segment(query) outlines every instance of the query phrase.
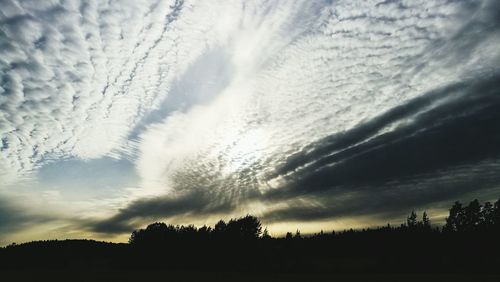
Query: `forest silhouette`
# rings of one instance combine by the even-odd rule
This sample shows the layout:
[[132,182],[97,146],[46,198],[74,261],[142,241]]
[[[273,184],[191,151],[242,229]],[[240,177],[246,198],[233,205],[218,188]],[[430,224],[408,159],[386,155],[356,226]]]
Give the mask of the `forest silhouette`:
[[152,223],[145,228],[133,231],[128,243],[109,243],[90,240],[63,240],[37,241],[0,248],[0,269],[7,270],[38,269],[130,269],[151,270],[155,269],[220,272],[227,271],[258,272],[317,273],[488,273],[497,274],[500,270],[500,200],[481,204],[477,199],[465,205],[457,201],[451,206],[445,225],[441,227],[433,226],[425,211],[420,218],[414,210],[400,226],[387,226],[357,230],[330,231],[307,235],[302,235],[299,230],[278,238],[270,236],[257,217],[249,215],[227,221],[220,220],[212,227],[207,226],[197,227],[193,225],[171,225],[160,222]]

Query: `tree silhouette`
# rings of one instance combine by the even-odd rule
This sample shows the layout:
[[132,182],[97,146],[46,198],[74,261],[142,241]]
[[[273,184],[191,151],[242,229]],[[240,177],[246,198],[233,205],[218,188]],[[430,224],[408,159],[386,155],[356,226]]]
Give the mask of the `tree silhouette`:
[[241,236],[246,239],[256,239],[260,236],[262,229],[261,224],[257,217],[249,215],[246,216],[238,220],[240,227]]
[[164,223],[158,222],[148,225],[146,229],[142,229],[134,231],[129,239],[129,243],[134,244],[149,244],[147,245],[163,244],[173,237],[175,236],[176,231],[174,225],[167,225]]
[[485,202],[481,210],[481,215],[480,222],[481,220],[482,229],[490,229],[494,224],[494,219],[493,217],[494,213],[494,209],[493,205],[489,202]]
[[232,271],[312,271],[328,272],[363,271],[369,272],[390,271],[414,271],[415,262],[425,260],[426,266],[423,272],[449,271],[453,272],[474,271],[498,271],[499,236],[500,200],[493,203],[487,202],[482,205],[475,199],[464,208],[460,202],[454,202],[441,233],[437,228],[433,230],[427,212],[423,212],[421,221],[417,220],[416,212],[412,211],[405,224],[357,230],[350,229],[339,232],[331,232],[302,235],[298,229],[295,233],[287,232],[285,238],[272,238],[267,229],[262,232],[261,222],[255,217],[249,215],[231,220],[227,223],[221,220],[212,228],[208,226],[180,225],[175,226],[159,222],[153,223],[144,228],[133,231],[129,239],[129,245],[80,240],[32,242],[0,248],[0,269],[10,268],[51,267],[61,269],[78,265],[88,268],[143,269],[207,270],[219,269],[222,264]]
[[429,219],[427,214],[426,211],[424,211],[422,217],[422,227],[425,229],[431,229],[431,224],[430,219]]
[[461,203],[457,201],[456,201],[449,211],[449,215],[446,219],[446,223],[443,229],[444,230],[450,232],[457,231],[461,231],[463,230],[464,222],[464,210]]
[[228,223],[225,230],[225,234],[233,239],[257,239],[260,235],[262,230],[260,221],[256,217],[249,215],[236,219],[231,219]]
[[262,234],[262,238],[265,239],[270,239],[271,237],[268,231],[267,227],[266,227],[263,232]]
[[497,230],[499,230],[500,228],[500,199],[498,199],[495,203],[493,208],[492,215],[492,222],[496,229]]
[[301,235],[300,230],[297,229],[295,235],[294,234],[294,239],[301,239],[302,238]]
[[407,218],[407,226],[411,229],[415,228],[417,225],[417,215],[415,211],[413,210],[409,216]]
[[222,233],[226,231],[226,226],[227,228],[226,222],[225,224],[224,220],[221,220],[215,224],[214,228],[214,232],[217,233]]
[[481,208],[482,208],[478,200],[476,199],[472,201],[471,201],[467,207],[465,207],[464,212],[464,229],[467,231],[475,230],[481,223]]

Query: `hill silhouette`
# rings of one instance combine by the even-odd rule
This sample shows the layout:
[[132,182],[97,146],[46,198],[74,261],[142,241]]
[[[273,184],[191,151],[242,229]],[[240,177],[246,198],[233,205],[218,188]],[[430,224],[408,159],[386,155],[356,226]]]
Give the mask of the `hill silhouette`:
[[433,227],[425,211],[421,218],[412,210],[405,224],[368,229],[322,232],[303,237],[298,230],[279,238],[272,238],[256,217],[249,215],[226,222],[222,220],[212,227],[187,225],[176,226],[158,222],[149,225],[145,228],[133,231],[128,243],[108,243],[89,240],[64,240],[38,241],[0,248],[0,270],[31,270],[35,269],[74,270],[80,269],[93,270],[153,270],[265,273],[455,273],[499,274],[500,270],[500,199],[494,203],[483,203],[475,200],[466,205],[456,202],[451,208],[443,228]]

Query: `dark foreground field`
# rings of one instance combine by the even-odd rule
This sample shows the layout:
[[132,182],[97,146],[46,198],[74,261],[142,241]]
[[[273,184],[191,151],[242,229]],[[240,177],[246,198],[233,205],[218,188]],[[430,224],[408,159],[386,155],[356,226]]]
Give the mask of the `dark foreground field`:
[[268,235],[257,218],[249,215],[228,222],[220,221],[213,227],[175,226],[162,223],[152,223],[147,228],[134,231],[128,244],[109,243],[90,240],[67,240],[37,241],[0,248],[0,281],[232,281],[496,281],[500,282],[500,201],[482,206],[476,200],[464,207],[458,202],[452,207],[446,225],[442,228],[433,227],[424,212],[421,222],[413,211],[405,224],[395,227],[389,225],[375,229],[347,230],[340,232],[322,232],[307,236],[289,233],[285,237],[275,238]]
[[99,281],[116,281],[127,282],[150,281],[233,281],[243,282],[258,281],[285,281],[289,282],[300,281],[327,281],[350,282],[401,282],[405,281],[416,282],[430,281],[449,282],[464,282],[469,281],[492,282],[500,282],[500,275],[472,274],[417,274],[413,273],[399,274],[322,274],[300,273],[249,273],[227,272],[199,272],[159,271],[155,270],[143,271],[67,271],[51,271],[41,270],[39,271],[6,271],[2,272],[2,281],[10,281],[14,282],[21,281],[69,281],[76,282]]
[[369,232],[348,232],[340,234],[324,234],[309,238],[273,238],[249,240],[211,239],[207,241],[176,241],[154,245],[119,244],[80,240],[34,242],[0,249],[0,281],[282,281],[487,281],[500,281],[500,246],[498,236],[492,233],[445,234],[435,231],[373,230]]

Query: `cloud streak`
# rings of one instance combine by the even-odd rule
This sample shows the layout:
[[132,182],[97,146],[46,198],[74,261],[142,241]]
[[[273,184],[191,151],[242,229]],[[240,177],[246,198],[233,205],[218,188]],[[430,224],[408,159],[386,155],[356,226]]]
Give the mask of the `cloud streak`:
[[[285,203],[286,208],[271,209],[263,214],[263,218],[269,222],[288,220],[321,220],[336,217],[400,213],[406,207],[418,207],[462,197],[468,193],[484,190],[498,191],[499,178],[496,172],[500,165],[500,152],[496,145],[500,140],[497,124],[500,120],[500,90],[499,77],[495,75],[483,81],[463,82],[430,92],[385,113],[340,135],[333,135],[305,147],[303,151],[290,156],[288,163],[271,174],[272,178],[279,178],[283,183],[281,187],[266,191],[250,190],[237,198],[220,195],[222,186],[217,186],[212,178],[206,183],[212,186],[204,187],[198,176],[186,187],[193,195],[179,197],[157,198],[135,202],[108,220],[97,225],[111,226],[115,223],[120,223],[139,218],[186,216],[235,211],[237,205],[255,201],[275,205]],[[380,130],[402,120],[407,122],[386,133],[378,134]],[[231,187],[238,184],[227,179],[220,184]],[[188,177],[183,173],[178,182],[185,182]],[[250,177],[242,171],[239,179]]]
[[[113,234],[125,232],[149,220],[167,218],[174,222],[252,212],[271,222],[323,220],[380,214],[388,218],[406,209],[424,207],[473,193],[484,197],[495,196],[499,155],[497,125],[499,121],[500,4],[493,0],[375,1],[194,1],[81,1],[51,2],[2,0],[0,15],[0,175],[4,192],[26,178],[42,185],[61,182],[40,179],[47,170],[53,175],[64,175],[64,163],[70,160],[74,167],[100,171],[107,163],[128,169],[115,184],[89,177],[89,186],[111,199],[120,197],[120,204],[104,204],[100,218],[74,219],[89,231]],[[75,201],[71,198],[86,191],[67,192],[60,188],[61,201]]]

